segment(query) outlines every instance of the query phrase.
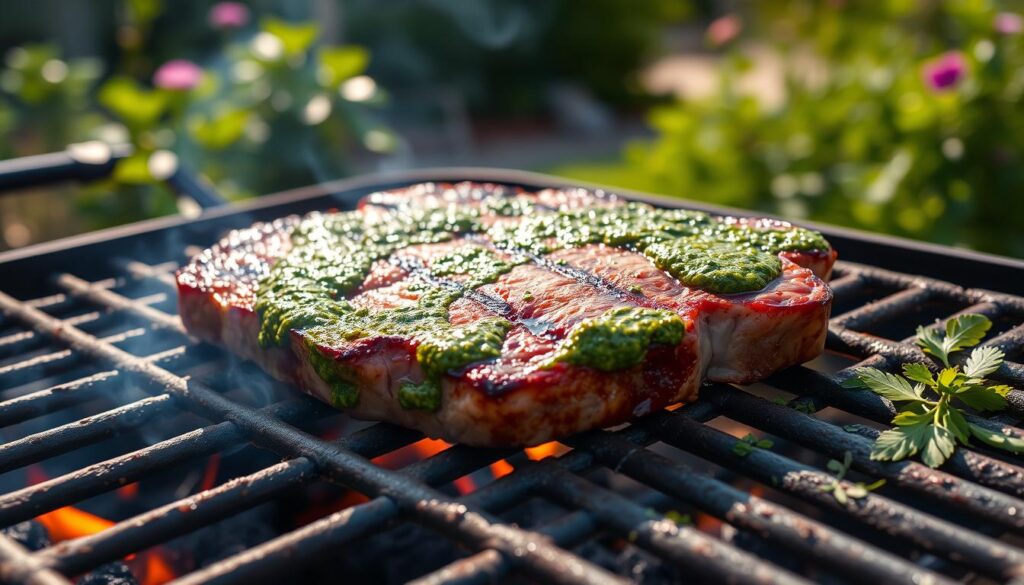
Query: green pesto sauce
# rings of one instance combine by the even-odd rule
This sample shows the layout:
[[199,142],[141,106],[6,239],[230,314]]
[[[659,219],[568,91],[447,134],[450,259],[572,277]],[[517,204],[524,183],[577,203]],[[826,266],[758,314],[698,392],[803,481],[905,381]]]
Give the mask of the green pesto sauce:
[[420,384],[415,384],[407,382],[401,384],[397,395],[399,405],[406,410],[418,410],[430,412],[434,412],[440,408],[442,396],[442,390],[438,381],[429,379]]
[[[421,210],[401,209],[370,225],[360,213],[313,214],[302,221],[292,234],[292,250],[272,266],[259,284],[256,308],[260,318],[259,343],[265,347],[285,345],[291,330],[302,330],[310,348],[311,362],[318,375],[331,387],[333,403],[344,408],[356,405],[359,391],[318,348],[375,336],[402,336],[415,340],[418,360],[427,378],[423,385],[403,384],[399,397],[402,407],[436,411],[440,403],[440,379],[444,374],[499,355],[511,323],[499,317],[456,328],[448,322],[448,307],[467,291],[493,281],[526,259],[526,254],[545,254],[558,249],[598,243],[636,250],[685,284],[724,295],[761,289],[781,273],[780,251],[828,249],[828,243],[816,232],[800,229],[778,231],[724,224],[701,212],[657,209],[637,202],[615,207],[539,213],[531,202],[496,197],[485,200],[480,210],[451,207]],[[676,345],[683,337],[683,324],[679,317],[667,311],[623,308],[578,324],[561,343],[555,360],[612,371],[641,363],[650,344]],[[483,244],[467,243],[432,261],[430,267],[415,269],[420,298],[410,305],[383,311],[357,307],[345,299],[366,279],[375,262],[387,260],[409,245],[443,242],[472,234],[485,234],[495,247],[511,252],[503,257]],[[523,217],[517,225],[485,227],[480,221],[480,212]]]
[[350,408],[356,406],[359,396],[359,390],[357,386],[343,377],[337,364],[329,358],[323,355],[315,348],[310,348],[309,357],[310,363],[317,375],[327,383],[331,391],[330,402],[338,408]]
[[528,217],[515,226],[492,228],[489,233],[497,245],[542,254],[561,248],[600,243],[612,246],[634,249],[648,256],[656,265],[684,283],[717,294],[728,294],[760,290],[781,273],[781,263],[777,256],[779,252],[794,250],[825,250],[829,245],[819,233],[799,228],[784,231],[763,229],[744,225],[722,223],[702,212],[657,209],[643,204],[631,203],[621,207],[584,209]]
[[674,275],[686,285],[723,294],[736,293],[762,289],[781,273],[781,262],[778,256],[752,247],[738,247],[697,236],[669,241],[657,241],[650,244],[643,251],[649,256],[657,267]]
[[604,371],[614,371],[629,368],[642,363],[651,345],[676,346],[682,341],[686,327],[679,315],[667,310],[630,307],[621,307],[609,310],[599,317],[584,320],[574,326],[560,344],[557,352],[551,363],[563,362],[590,367]]

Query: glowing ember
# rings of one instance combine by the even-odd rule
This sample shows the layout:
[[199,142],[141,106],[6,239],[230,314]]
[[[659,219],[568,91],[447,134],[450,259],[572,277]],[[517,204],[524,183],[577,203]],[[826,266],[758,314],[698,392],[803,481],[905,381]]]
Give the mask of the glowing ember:
[[452,483],[460,495],[465,495],[474,491],[478,488],[475,483],[468,475],[457,479]]
[[495,479],[503,477],[513,472],[514,471],[514,467],[504,459],[491,463],[490,468],[492,474]]
[[541,460],[548,457],[561,455],[567,452],[569,448],[556,441],[552,441],[533,447],[527,448],[524,450],[528,458],[535,461]]
[[118,497],[125,500],[130,500],[138,496],[139,486],[138,482],[134,482],[123,486],[116,491]]
[[426,438],[386,454],[372,459],[373,463],[392,470],[401,468],[434,455],[449,448],[451,444],[439,439]]

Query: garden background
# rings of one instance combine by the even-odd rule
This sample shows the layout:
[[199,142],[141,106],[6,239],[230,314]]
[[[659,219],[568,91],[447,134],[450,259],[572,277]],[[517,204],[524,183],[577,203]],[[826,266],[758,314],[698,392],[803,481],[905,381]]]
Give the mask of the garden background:
[[353,174],[440,165],[520,168],[770,213],[798,221],[808,219],[1024,258],[1024,4],[978,0],[778,0],[769,2],[572,0],[329,0],[228,2],[139,0],[1,0],[0,5],[0,159],[49,152],[86,140],[132,144],[135,154],[119,163],[111,179],[92,184],[28,190],[0,198],[0,250],[159,215],[197,211],[160,184],[160,163],[171,159],[199,173],[228,198],[239,199]]

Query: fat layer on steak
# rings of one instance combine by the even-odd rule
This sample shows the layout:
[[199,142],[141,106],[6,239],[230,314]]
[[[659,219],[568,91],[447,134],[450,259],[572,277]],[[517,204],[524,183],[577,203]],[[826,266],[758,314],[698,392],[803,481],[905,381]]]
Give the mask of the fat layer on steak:
[[[819,355],[823,348],[832,294],[825,283],[836,255],[831,249],[781,252],[782,273],[760,291],[720,296],[682,284],[639,252],[596,244],[559,249],[536,261],[519,264],[495,280],[476,289],[480,297],[500,300],[511,326],[499,356],[443,375],[441,406],[434,412],[401,408],[397,396],[401,384],[424,381],[414,340],[396,336],[366,337],[326,347],[311,345],[303,330],[292,330],[284,347],[261,347],[258,340],[261,319],[255,308],[260,282],[273,264],[291,250],[291,234],[302,219],[290,217],[235,231],[191,260],[177,275],[181,319],[192,334],[260,365],[268,373],[330,403],[332,390],[311,364],[310,350],[328,356],[355,381],[360,390],[358,403],[348,411],[357,418],[384,420],[423,431],[428,435],[479,446],[533,445],[584,430],[617,424],[675,403],[695,400],[701,380],[748,383]],[[687,330],[678,346],[651,346],[641,364],[614,372],[566,363],[551,364],[551,357],[572,326],[621,306],[668,309],[681,316]],[[470,208],[501,195],[509,204],[530,203],[530,214],[620,205],[618,199],[583,190],[550,190],[528,193],[493,185],[464,183],[456,185],[426,184],[368,196],[358,209],[366,222],[419,208],[444,207]],[[354,306],[386,310],[415,302],[421,292],[414,273],[400,263],[381,260],[348,299]],[[494,308],[467,294],[449,306],[448,319],[455,326],[495,317]],[[425,265],[464,242],[457,240],[409,247],[395,253],[419,259]],[[794,229],[784,222],[724,218],[724,222],[744,223],[766,230]],[[483,214],[484,223],[519,221],[516,217]]]

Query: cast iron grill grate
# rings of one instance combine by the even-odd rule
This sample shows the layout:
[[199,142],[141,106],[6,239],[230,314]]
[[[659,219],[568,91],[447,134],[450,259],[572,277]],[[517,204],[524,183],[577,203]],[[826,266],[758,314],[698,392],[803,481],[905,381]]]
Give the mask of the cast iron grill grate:
[[[1001,348],[1009,358],[993,377],[1014,386],[1006,412],[976,422],[1019,436],[1024,403],[1024,298],[841,261],[832,282],[836,300],[824,359],[783,372],[752,388],[706,385],[697,404],[649,416],[624,428],[586,433],[563,441],[570,449],[563,455],[532,462],[507,451],[452,447],[396,471],[377,466],[372,459],[421,440],[421,435],[385,424],[368,425],[338,438],[323,438],[316,430],[340,415],[297,393],[273,391],[265,402],[252,400],[245,382],[223,373],[237,366],[220,350],[197,344],[185,334],[176,315],[172,273],[190,250],[179,242],[169,251],[97,259],[87,269],[56,252],[50,280],[25,285],[0,264],[5,289],[17,289],[19,298],[0,292],[0,430],[15,429],[38,419],[64,415],[61,423],[10,439],[0,446],[0,479],[30,466],[71,456],[82,447],[148,429],[156,420],[185,416],[192,429],[94,461],[78,463],[59,475],[0,494],[0,528],[105,494],[188,461],[251,444],[276,455],[280,461],[122,519],[104,531],[32,552],[0,535],[0,578],[7,582],[58,584],[102,565],[199,530],[319,480],[363,493],[368,499],[178,577],[178,583],[251,583],[285,575],[361,538],[407,524],[416,524],[462,545],[465,554],[448,565],[418,576],[421,583],[484,583],[516,575],[545,583],[611,583],[643,576],[615,573],[579,553],[583,542],[626,542],[694,577],[716,582],[798,583],[811,581],[940,583],[976,578],[1009,583],[1024,577],[1024,460],[980,448],[961,448],[940,471],[910,461],[887,463],[869,459],[871,440],[895,414],[891,403],[871,393],[846,390],[838,385],[851,365],[867,365],[895,371],[904,362],[926,360],[910,341],[915,327],[963,313],[983,313],[997,324],[984,343]],[[856,477],[885,478],[886,487],[842,504],[823,489],[835,479],[823,464],[850,454]],[[555,502],[563,515],[530,527],[514,525],[504,513],[531,498]],[[515,470],[467,494],[459,496],[446,486],[503,458],[513,458]],[[672,518],[676,507],[722,522],[742,538],[726,538]],[[777,447],[736,455],[736,435],[749,428],[777,439]],[[208,229],[222,231],[250,220],[237,211]],[[265,208],[270,216],[296,211],[286,202]],[[336,198],[306,200],[306,207],[337,205]],[[213,238],[183,242],[207,246]]]

